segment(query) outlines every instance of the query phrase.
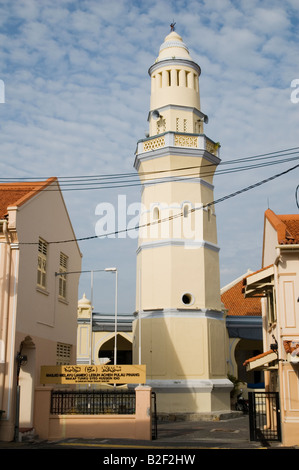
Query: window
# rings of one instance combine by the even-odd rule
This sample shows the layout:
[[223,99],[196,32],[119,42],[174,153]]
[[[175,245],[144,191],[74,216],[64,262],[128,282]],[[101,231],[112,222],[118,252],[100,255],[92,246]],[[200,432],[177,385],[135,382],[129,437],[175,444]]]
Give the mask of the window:
[[71,356],[71,345],[62,343],[57,343],[56,352],[56,365],[68,365],[70,364]]
[[276,315],[276,309],[275,296],[275,292],[274,287],[273,289],[268,291],[267,294],[267,301],[268,317],[268,321],[269,325],[273,325],[276,321],[277,320]]
[[163,133],[166,132],[166,120],[161,117],[157,122],[157,134]]
[[46,287],[46,275],[47,261],[48,243],[42,239],[40,237],[38,247],[38,258],[37,279],[37,285],[45,289]]
[[59,296],[64,299],[66,299],[67,287],[67,275],[66,275],[68,264],[68,258],[65,254],[61,253],[60,254],[60,259],[59,274],[60,272],[59,279]]

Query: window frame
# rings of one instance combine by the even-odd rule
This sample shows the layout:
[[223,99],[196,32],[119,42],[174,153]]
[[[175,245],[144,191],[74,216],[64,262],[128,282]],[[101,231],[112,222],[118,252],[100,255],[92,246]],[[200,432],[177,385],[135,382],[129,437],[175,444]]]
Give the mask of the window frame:
[[41,289],[46,290],[47,286],[47,276],[48,254],[48,248],[49,244],[43,238],[39,237],[38,248],[38,253],[37,274],[37,287]]
[[59,262],[59,279],[58,290],[59,298],[65,300],[67,299],[67,278],[66,274],[68,267],[68,262],[69,258],[65,253],[61,252],[60,251]]
[[58,342],[56,344],[56,365],[70,365],[71,363],[72,345],[70,344]]

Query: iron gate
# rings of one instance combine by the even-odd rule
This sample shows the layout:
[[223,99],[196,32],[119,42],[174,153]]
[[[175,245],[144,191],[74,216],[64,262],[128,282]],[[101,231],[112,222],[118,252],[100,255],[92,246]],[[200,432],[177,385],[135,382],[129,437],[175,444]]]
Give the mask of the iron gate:
[[259,441],[266,445],[270,441],[281,441],[281,426],[280,415],[279,392],[251,392],[248,394],[249,400],[249,412],[250,434],[250,441]]
[[154,392],[153,391],[151,395],[152,401],[152,439],[157,439],[157,417],[156,398],[156,393]]

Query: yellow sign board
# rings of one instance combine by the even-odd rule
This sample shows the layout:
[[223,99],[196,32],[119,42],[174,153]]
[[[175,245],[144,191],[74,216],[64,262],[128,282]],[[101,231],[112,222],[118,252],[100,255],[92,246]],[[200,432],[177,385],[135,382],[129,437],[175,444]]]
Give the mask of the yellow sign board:
[[99,383],[108,383],[131,384],[135,383],[142,384],[146,382],[146,365],[61,365],[59,366],[42,366],[40,382],[42,384],[82,384],[86,383],[90,384]]

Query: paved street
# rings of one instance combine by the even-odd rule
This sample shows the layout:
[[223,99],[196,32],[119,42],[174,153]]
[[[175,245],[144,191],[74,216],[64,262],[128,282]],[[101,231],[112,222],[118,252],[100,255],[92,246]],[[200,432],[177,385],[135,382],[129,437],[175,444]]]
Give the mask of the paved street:
[[157,452],[169,449],[173,451],[194,449],[286,449],[278,442],[252,442],[249,438],[249,427],[248,416],[241,415],[241,417],[217,421],[182,421],[164,422],[158,423],[158,438],[151,441],[140,441],[121,439],[80,439],[74,438],[51,442],[47,442],[36,439],[29,440],[19,443],[0,443],[0,449],[97,449],[113,451],[120,448],[123,451],[143,449],[153,452]]

